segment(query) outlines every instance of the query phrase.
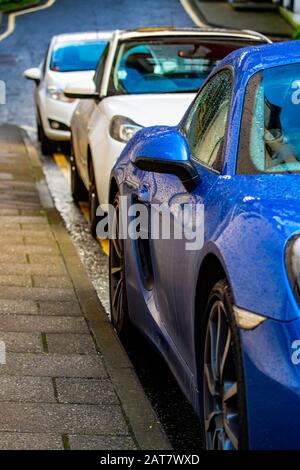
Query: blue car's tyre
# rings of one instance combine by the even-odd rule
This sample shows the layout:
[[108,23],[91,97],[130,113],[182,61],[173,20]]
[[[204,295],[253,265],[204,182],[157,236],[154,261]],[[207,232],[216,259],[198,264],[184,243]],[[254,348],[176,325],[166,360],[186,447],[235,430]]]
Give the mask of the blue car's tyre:
[[114,200],[114,204],[115,214],[112,235],[110,239],[109,260],[109,273],[110,295],[111,319],[113,325],[120,338],[124,341],[128,341],[130,338],[132,330],[128,310],[126,286],[125,264],[124,251],[124,241],[119,237],[120,233],[119,218],[119,194],[117,194]]
[[204,332],[202,355],[203,389],[203,431],[207,449],[224,450],[234,450],[247,448],[247,425],[242,360],[239,333],[234,320],[231,292],[228,284],[225,280],[221,280],[213,287],[208,300],[205,317]]

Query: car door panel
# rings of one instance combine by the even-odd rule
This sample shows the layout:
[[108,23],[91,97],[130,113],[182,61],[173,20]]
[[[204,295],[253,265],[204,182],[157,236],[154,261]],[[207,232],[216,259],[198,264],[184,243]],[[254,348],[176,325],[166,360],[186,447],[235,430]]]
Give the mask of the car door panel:
[[87,164],[88,156],[88,139],[89,125],[90,117],[93,112],[95,105],[95,100],[81,100],[76,109],[74,113],[74,119],[77,125],[73,127],[76,134],[73,138],[74,142],[74,145],[76,145],[75,153],[76,157],[76,164],[80,175],[85,184],[86,187],[88,187],[89,181],[88,168]]
[[[231,80],[231,73],[226,69],[223,74],[219,72],[200,93],[191,109],[185,130],[191,153],[201,181],[192,193],[187,192],[180,180],[174,175],[144,172],[142,185],[147,184],[151,199],[152,208],[157,204],[165,204],[166,208],[170,213],[171,231],[176,223],[181,223],[180,214],[176,209],[176,204],[182,207],[186,204],[191,204],[193,208],[202,213],[204,217],[199,227],[203,232],[203,240],[205,240],[205,230],[210,229],[211,213],[215,212],[210,201],[215,201],[213,197],[213,190],[219,178],[219,173],[214,167],[215,163],[219,166],[222,162],[222,149],[225,139],[227,115],[230,102]],[[151,261],[153,272],[153,301],[160,320],[176,346],[177,352],[193,370],[194,344],[193,317],[195,313],[195,300],[196,288],[194,280],[198,277],[197,272],[202,254],[202,247],[190,251],[186,249],[186,239],[164,239],[160,237],[154,239],[151,235],[149,244]]]
[[[201,256],[201,250],[187,250],[186,245],[190,240],[183,239],[157,240],[150,240],[154,279],[154,296],[157,308],[168,331],[173,339],[180,354],[189,365],[193,356],[191,346],[192,330],[187,331],[187,325],[193,325],[192,318],[187,317],[194,315],[193,301],[195,289],[193,282],[195,272],[198,268],[199,260]],[[175,205],[183,206],[184,204],[203,205],[204,209],[204,223],[207,218],[205,208],[209,206],[210,195],[218,179],[218,175],[198,166],[198,170],[201,180],[196,190],[191,194],[186,191],[179,180],[156,174],[155,179],[157,190],[154,201],[159,204],[166,203],[170,209]],[[176,212],[171,210],[171,228],[176,223],[181,224],[180,216],[176,216]],[[203,228],[205,238],[205,224]]]

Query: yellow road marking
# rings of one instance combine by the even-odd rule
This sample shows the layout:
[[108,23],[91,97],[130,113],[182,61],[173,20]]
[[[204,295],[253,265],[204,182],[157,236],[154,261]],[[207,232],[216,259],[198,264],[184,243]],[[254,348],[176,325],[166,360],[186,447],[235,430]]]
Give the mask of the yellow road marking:
[[[70,183],[70,164],[68,160],[64,154],[58,153],[56,153],[52,155],[54,159],[63,176],[64,176],[68,183],[69,185]],[[80,202],[79,205],[81,211],[87,221],[89,222],[89,213],[88,204],[85,202]],[[99,244],[102,248],[103,252],[108,256],[109,256],[109,240],[102,240],[98,239]]]
[[70,182],[70,166],[68,161],[64,154],[58,153],[56,153],[52,155],[57,165],[60,169],[63,175],[68,182],[69,184]]
[[79,205],[82,213],[87,221],[88,223],[89,221],[89,212],[88,203],[86,202],[80,202]]
[[50,7],[57,1],[55,0],[49,0],[47,3],[41,6],[34,7],[23,10],[9,14],[7,27],[6,31],[2,34],[0,36],[0,42],[2,41],[8,37],[14,32],[16,21],[16,17],[27,14],[36,12],[37,11],[49,8]]
[[104,252],[108,257],[109,255],[109,241],[108,239],[102,240],[97,239],[100,244]]

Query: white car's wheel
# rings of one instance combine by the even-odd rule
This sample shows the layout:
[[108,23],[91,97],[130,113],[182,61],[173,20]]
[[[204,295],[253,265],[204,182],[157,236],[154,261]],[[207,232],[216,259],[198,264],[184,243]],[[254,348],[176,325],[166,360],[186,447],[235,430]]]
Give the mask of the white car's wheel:
[[79,203],[81,201],[86,201],[87,199],[87,191],[79,174],[77,169],[75,157],[73,155],[72,145],[71,147],[70,163],[71,181],[71,189],[72,197],[75,203]]
[[41,142],[41,125],[37,117],[37,137],[39,142]]
[[97,215],[97,209],[99,205],[99,203],[96,186],[93,164],[91,162],[90,168],[90,172],[89,197],[89,214],[91,230],[92,235],[95,239],[97,236],[96,231],[97,225],[100,219]]
[[41,145],[41,150],[44,155],[50,155],[52,154],[54,150],[54,146],[52,142],[48,139],[44,131],[40,116],[38,111],[37,116],[37,127],[38,139]]

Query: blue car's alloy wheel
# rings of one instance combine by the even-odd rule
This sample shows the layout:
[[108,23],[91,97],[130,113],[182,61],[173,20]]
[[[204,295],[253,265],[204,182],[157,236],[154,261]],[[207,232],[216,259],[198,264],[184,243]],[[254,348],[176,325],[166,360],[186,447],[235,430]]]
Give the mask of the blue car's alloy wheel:
[[226,295],[229,289],[224,281],[219,281],[212,291],[208,305],[206,326],[203,369],[204,401],[204,414],[206,445],[207,449],[220,450],[235,450],[245,447],[244,415],[245,413],[242,401],[243,389],[241,374],[240,353],[237,344],[237,332],[230,317],[230,304]]
[[119,228],[119,197],[117,193],[114,202],[115,214],[113,228],[113,238],[110,239],[109,277],[110,285],[110,293],[111,321],[118,335],[124,340],[128,339],[130,332],[130,324],[128,312],[127,297],[126,289],[125,268],[124,251],[123,240],[119,238],[120,229]]

